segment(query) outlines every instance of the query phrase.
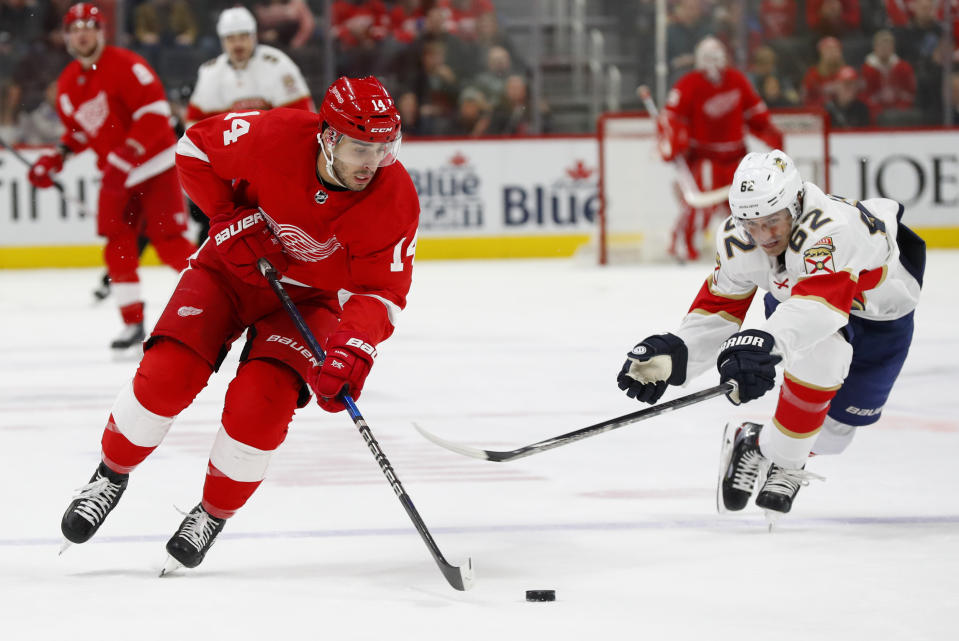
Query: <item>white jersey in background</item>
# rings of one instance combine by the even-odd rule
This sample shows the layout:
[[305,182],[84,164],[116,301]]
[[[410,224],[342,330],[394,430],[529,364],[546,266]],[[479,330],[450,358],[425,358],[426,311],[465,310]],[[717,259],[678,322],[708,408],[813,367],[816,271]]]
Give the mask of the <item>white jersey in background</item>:
[[738,331],[758,287],[769,292],[781,303],[760,328],[772,335],[788,371],[790,362],[847,324],[849,315],[877,321],[895,320],[911,312],[917,305],[921,286],[902,264],[897,242],[899,202],[881,198],[852,202],[825,194],[816,185],[806,182],[803,210],[794,228],[783,260],[765,255],[729,217],[717,237],[717,264],[675,334],[682,338],[689,350],[687,380],[715,366],[719,345],[733,333]]
[[186,116],[188,125],[216,114],[245,110],[284,107],[297,108],[316,111],[307,85],[298,67],[285,53],[271,46],[258,44],[244,69],[235,69],[226,52],[200,66],[196,85],[190,100]]

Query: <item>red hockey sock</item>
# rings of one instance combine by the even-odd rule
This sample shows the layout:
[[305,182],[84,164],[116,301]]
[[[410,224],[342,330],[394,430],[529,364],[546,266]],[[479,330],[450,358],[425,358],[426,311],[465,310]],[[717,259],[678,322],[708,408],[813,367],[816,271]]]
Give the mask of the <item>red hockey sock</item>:
[[205,385],[212,369],[200,356],[182,344],[171,339],[159,338],[151,348],[147,350],[139,366],[131,386],[124,389],[118,397],[103,434],[102,441],[103,461],[114,471],[128,473],[144,460],[160,444],[175,416],[188,406]]
[[181,271],[187,267],[188,259],[197,249],[191,242],[181,235],[175,235],[150,239],[161,261],[177,271]]
[[798,438],[803,438],[816,432],[822,427],[832,399],[839,389],[824,389],[811,387],[791,378],[787,375],[781,388],[778,404],[774,415],[774,419],[782,431]]
[[223,426],[211,452],[203,493],[202,505],[210,514],[219,518],[228,518],[244,505],[265,477],[266,467],[274,451],[284,440],[296,406],[301,382],[298,375],[289,368],[274,361],[256,359],[243,363],[228,388],[222,420]]

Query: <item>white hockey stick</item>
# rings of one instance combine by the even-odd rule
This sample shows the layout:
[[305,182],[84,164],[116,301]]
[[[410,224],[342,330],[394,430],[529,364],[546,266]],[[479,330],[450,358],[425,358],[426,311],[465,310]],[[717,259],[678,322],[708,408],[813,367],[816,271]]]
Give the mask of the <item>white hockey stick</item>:
[[[697,209],[709,207],[727,200],[729,185],[705,192],[701,191],[696,184],[695,179],[688,165],[683,157],[678,156],[671,161],[676,171],[678,184],[684,200],[691,207]],[[659,114],[658,109],[652,98],[649,88],[645,85],[640,85],[637,89],[637,95],[643,102],[645,107],[651,118],[657,119]]]

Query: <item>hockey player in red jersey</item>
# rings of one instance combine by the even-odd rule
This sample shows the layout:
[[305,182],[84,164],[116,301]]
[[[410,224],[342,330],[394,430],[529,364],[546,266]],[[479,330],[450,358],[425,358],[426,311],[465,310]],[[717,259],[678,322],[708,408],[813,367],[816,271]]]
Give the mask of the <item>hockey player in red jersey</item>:
[[[705,192],[729,185],[736,165],[746,152],[745,138],[746,129],[772,148],[782,148],[782,134],[771,121],[767,107],[743,73],[727,66],[726,53],[721,41],[711,36],[699,41],[694,53],[695,69],[681,77],[670,91],[657,123],[659,148],[662,158],[668,162],[680,156],[687,163],[700,190]],[[711,216],[719,208],[726,209],[725,204],[697,209],[682,201],[680,214],[674,227],[669,252],[677,258],[694,260],[699,257],[699,233],[708,228]]]
[[[220,429],[210,454],[202,498],[167,544],[168,568],[198,565],[229,517],[242,507],[264,478],[271,455],[283,441],[295,409],[306,405],[313,390],[321,407],[333,413],[345,409],[338,396],[344,389],[358,399],[375,358],[377,345],[391,335],[411,283],[419,204],[411,178],[396,158],[401,139],[399,115],[389,94],[374,77],[359,79],[339,78],[328,90],[318,115],[293,108],[232,113],[203,120],[189,129],[177,146],[177,165],[186,193],[211,217],[210,238],[191,261],[145,346],[145,353],[131,384],[118,396],[103,433],[101,465],[63,515],[62,530],[68,542],[83,543],[94,534],[125,489],[130,472],[160,444],[176,416],[194,400],[233,343],[246,329],[247,339],[240,364],[227,390]],[[259,258],[267,258],[282,275],[288,291],[328,357],[320,366],[257,267]]]
[[102,175],[97,214],[97,233],[105,238],[104,258],[125,328],[110,347],[120,352],[138,346],[145,338],[143,305],[138,274],[139,259],[138,236],[147,236],[163,262],[180,272],[196,248],[183,235],[187,227],[184,204],[174,166],[175,135],[169,121],[171,110],[158,76],[141,57],[133,52],[104,44],[100,10],[89,2],[70,6],[63,21],[68,49],[75,59],[58,77],[57,109],[66,130],[55,153],[42,156],[29,168],[29,181],[39,189],[54,186],[51,175],[60,171],[66,158],[90,148],[96,153]]
[[[737,422],[726,425],[717,490],[718,510],[743,510],[759,482],[756,502],[773,519],[790,510],[799,488],[813,476],[803,470],[810,454],[839,454],[850,444],[857,429],[877,422],[909,350],[925,264],[925,242],[901,222],[903,205],[887,198],[852,201],[826,194],[813,183],[803,181],[791,158],[780,150],[748,154],[737,167],[728,196],[732,214],[720,225],[716,241],[717,263],[676,331],[649,336],[633,348],[619,373],[618,384],[629,396],[648,403],[656,403],[668,385],[679,385],[715,366],[722,381],[734,384],[728,398],[737,405],[759,398],[775,387],[777,364],[785,371],[775,412],[763,423]],[[741,330],[743,321],[758,288],[765,290],[766,321],[757,328]]]

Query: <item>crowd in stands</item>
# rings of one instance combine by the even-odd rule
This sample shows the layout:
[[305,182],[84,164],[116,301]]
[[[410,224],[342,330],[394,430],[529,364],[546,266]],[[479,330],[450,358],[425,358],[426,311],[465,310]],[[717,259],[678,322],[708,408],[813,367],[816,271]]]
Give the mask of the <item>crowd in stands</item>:
[[[670,68],[673,79],[690,68],[694,44],[707,33],[719,36],[733,51],[745,49],[749,74],[759,92],[770,107],[821,107],[829,113],[833,127],[943,125],[943,84],[950,87],[953,110],[959,102],[959,0],[747,0],[747,20],[736,9],[745,4],[739,0],[722,1],[677,0],[668,32]],[[951,82],[944,83],[944,62],[951,60]],[[951,2],[951,26],[944,21],[945,2]],[[959,124],[959,112],[954,111],[952,122]]]
[[[315,97],[325,92],[324,55],[330,45],[335,54],[335,75],[377,75],[396,98],[407,136],[521,135],[532,132],[533,110],[529,85],[534,61],[525,59],[501,26],[493,0],[333,0],[329,24],[322,16],[326,0],[114,0],[100,3],[107,17],[123,16],[122,24],[112,25],[113,43],[139,52],[157,69],[174,101],[187,100],[199,65],[221,53],[214,26],[218,12],[230,6],[245,5],[257,16],[259,41],[283,49],[300,67]],[[751,79],[770,107],[813,106],[827,110],[835,127],[942,124],[944,83],[951,92],[953,110],[959,105],[959,57],[953,43],[959,40],[959,0],[671,0],[666,48],[671,82],[692,67],[694,46],[704,35],[717,35],[745,63]],[[0,0],[0,132],[7,141],[39,144],[53,139],[58,125],[54,105],[56,77],[70,59],[64,48],[59,19],[74,0]],[[617,25],[640,53],[642,69],[652,69],[654,0],[617,0],[611,10],[618,16],[636,16]],[[536,106],[542,132],[554,131],[549,106],[545,101]],[[943,30],[943,3],[952,2],[953,29]],[[954,67],[951,83],[943,82],[943,65],[950,58]],[[639,81],[654,81],[642,73]]]

